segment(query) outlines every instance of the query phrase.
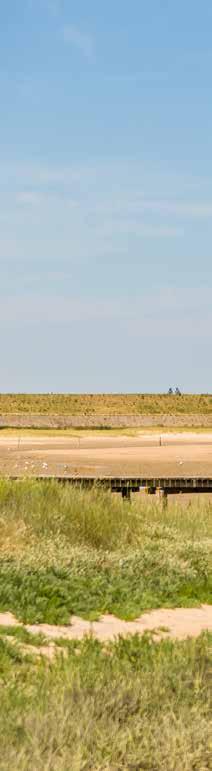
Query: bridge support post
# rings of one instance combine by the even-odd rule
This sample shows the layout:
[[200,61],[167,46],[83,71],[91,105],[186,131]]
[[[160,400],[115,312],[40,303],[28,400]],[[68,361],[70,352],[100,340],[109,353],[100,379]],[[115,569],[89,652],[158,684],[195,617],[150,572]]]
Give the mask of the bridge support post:
[[156,496],[161,503],[162,501],[162,505],[164,509],[167,505],[168,501],[168,496],[166,491],[162,488],[157,488],[156,491]]
[[129,487],[123,487],[122,490],[122,498],[125,500],[129,500],[130,502],[131,498],[131,492]]

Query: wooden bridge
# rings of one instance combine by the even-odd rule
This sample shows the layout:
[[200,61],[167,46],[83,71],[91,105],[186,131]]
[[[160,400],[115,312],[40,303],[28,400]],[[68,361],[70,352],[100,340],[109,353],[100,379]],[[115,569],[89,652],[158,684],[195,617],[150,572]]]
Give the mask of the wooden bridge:
[[[212,478],[192,477],[188,478],[182,477],[151,478],[133,477],[95,477],[59,475],[51,476],[44,475],[29,478],[39,481],[55,481],[62,484],[70,484],[77,487],[91,489],[93,486],[109,490],[113,493],[121,493],[123,498],[130,498],[131,493],[142,492],[152,495],[156,494],[160,497],[166,500],[168,495],[183,493],[187,493],[191,494],[196,493],[212,493]],[[17,481],[23,479],[19,476],[10,476],[9,480]]]

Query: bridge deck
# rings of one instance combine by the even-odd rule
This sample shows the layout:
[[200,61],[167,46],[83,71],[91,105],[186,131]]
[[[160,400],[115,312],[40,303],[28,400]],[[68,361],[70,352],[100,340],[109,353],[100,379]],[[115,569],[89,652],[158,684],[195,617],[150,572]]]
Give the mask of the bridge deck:
[[[212,478],[192,477],[188,478],[182,477],[152,478],[132,477],[107,477],[65,476],[51,476],[43,475],[30,478],[39,481],[49,481],[53,480],[63,484],[71,484],[75,486],[86,488],[90,488],[95,485],[96,486],[111,490],[111,492],[118,492],[122,493],[123,497],[129,497],[130,492],[138,492],[143,489],[150,494],[156,493],[156,491],[160,491],[165,495],[180,493],[212,493]],[[17,481],[22,478],[19,476],[10,476],[9,480]]]

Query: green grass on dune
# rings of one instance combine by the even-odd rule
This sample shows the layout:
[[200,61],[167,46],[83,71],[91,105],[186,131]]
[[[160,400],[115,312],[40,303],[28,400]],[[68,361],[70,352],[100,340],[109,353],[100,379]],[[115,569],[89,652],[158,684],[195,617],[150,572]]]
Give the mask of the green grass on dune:
[[52,663],[22,656],[19,648],[0,638],[0,670],[1,692],[0,729],[0,771],[70,771],[174,771],[210,771],[212,762],[211,723],[211,669],[212,659],[211,636],[206,634],[194,641],[153,643],[150,635],[140,639],[136,636],[105,647],[89,638],[82,643],[71,643],[67,648],[67,658],[59,657]]
[[110,612],[127,619],[137,617],[143,610],[163,606],[191,606],[212,601],[211,545],[212,541],[212,506],[204,500],[200,503],[194,501],[191,506],[169,505],[165,512],[159,504],[142,500],[136,495],[131,505],[120,498],[96,489],[85,491],[48,482],[40,483],[31,480],[19,482],[0,481],[0,611],[9,610],[20,620],[31,622],[68,623],[73,613],[94,619],[103,613]]
[[208,394],[184,394],[180,396],[165,394],[139,394],[0,394],[0,413],[33,413],[69,415],[125,415],[135,414],[142,415],[161,414],[166,415],[196,414],[207,415],[212,413],[212,395]]
[[[137,636],[102,645],[89,637],[82,642],[57,640],[57,654],[52,662],[35,654],[46,639],[40,635],[32,636],[25,628],[16,626],[0,628],[0,674],[1,696],[0,723],[0,771],[95,771],[208,771],[212,768],[211,707],[212,635],[204,634],[196,640],[155,642],[152,634]],[[170,504],[164,511],[159,503],[135,496],[131,504],[97,488],[85,491],[54,483],[26,480],[18,482],[0,481],[0,610],[12,611],[19,621],[68,623],[73,612],[93,618],[108,610],[126,618],[138,615],[143,609],[165,605],[193,605],[211,601],[212,593],[211,570],[212,506],[203,499],[186,506]]]

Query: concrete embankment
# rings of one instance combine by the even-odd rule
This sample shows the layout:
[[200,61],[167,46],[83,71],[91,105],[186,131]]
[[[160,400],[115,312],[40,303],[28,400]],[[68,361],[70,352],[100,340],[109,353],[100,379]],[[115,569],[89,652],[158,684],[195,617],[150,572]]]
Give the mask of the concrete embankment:
[[198,414],[166,415],[162,414],[146,415],[103,415],[89,414],[74,415],[19,413],[2,413],[0,416],[0,428],[10,427],[13,428],[54,428],[54,429],[79,428],[89,429],[96,428],[112,428],[116,429],[125,428],[152,428],[156,427],[165,428],[212,428],[212,414],[204,415]]

